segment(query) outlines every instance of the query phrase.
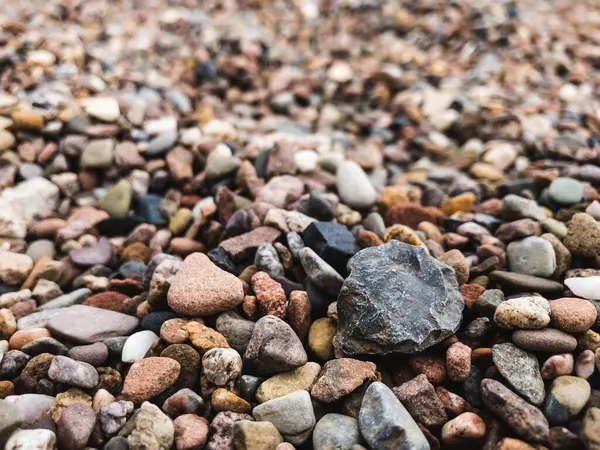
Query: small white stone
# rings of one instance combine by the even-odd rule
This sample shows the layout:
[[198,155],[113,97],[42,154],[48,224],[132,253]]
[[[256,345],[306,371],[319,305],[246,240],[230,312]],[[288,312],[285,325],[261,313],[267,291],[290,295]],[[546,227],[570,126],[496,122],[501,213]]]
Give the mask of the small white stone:
[[30,430],[19,430],[12,434],[5,447],[3,448],[6,450],[53,450],[56,446],[56,437],[53,431],[45,429],[32,429]]
[[377,198],[377,194],[367,175],[359,165],[353,161],[346,161],[338,167],[336,178],[336,182],[339,195],[343,202],[352,208],[361,209],[365,209],[371,207],[375,202]]
[[202,130],[198,127],[193,127],[191,128],[182,129],[180,135],[180,142],[184,145],[189,146],[193,146],[199,144],[202,140]]
[[575,366],[575,372],[577,376],[584,379],[588,379],[594,372],[595,368],[595,356],[592,350],[587,349],[581,352],[577,358]]
[[564,282],[569,289],[577,296],[590,300],[600,300],[600,276],[592,276],[590,277],[579,277],[567,278]]
[[353,71],[351,67],[347,62],[343,61],[336,61],[330,68],[328,71],[328,78],[333,81],[339,83],[343,83],[347,82],[351,80],[353,75]]
[[29,64],[42,66],[46,67],[50,66],[55,62],[56,58],[54,54],[46,50],[33,50],[28,53],[27,57],[27,61]]
[[120,116],[120,109],[117,100],[111,97],[91,97],[83,100],[83,107],[88,114],[93,117],[106,122],[115,122]]
[[149,330],[145,330],[132,334],[126,341],[122,350],[122,361],[125,363],[131,363],[142,360],[155,341],[160,338],[153,332]]
[[311,150],[302,150],[294,153],[294,159],[299,170],[304,173],[313,171],[317,166],[319,155],[315,151]]

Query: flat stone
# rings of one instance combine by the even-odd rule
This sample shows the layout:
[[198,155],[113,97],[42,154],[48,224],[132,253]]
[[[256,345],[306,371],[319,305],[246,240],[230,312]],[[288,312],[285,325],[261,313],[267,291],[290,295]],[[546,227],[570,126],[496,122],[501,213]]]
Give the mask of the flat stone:
[[510,329],[539,329],[544,328],[550,323],[550,305],[548,301],[542,297],[536,296],[529,296],[525,297],[519,297],[510,299],[503,302],[495,309],[494,320],[496,324],[503,328]]
[[256,391],[255,396],[257,401],[261,403],[280,397],[284,396],[296,391],[301,390],[309,391],[313,385],[319,374],[321,367],[316,362],[308,362],[307,364],[291,371],[278,374],[268,379],[261,384]]
[[571,205],[579,202],[583,199],[584,189],[583,184],[579,181],[572,178],[564,177],[560,177],[554,180],[553,180],[548,189],[548,194],[553,201],[563,205]]
[[[351,273],[344,283],[337,302],[337,309],[339,318],[337,340],[346,354],[385,354],[393,352],[414,353],[421,351],[439,342],[456,331],[461,323],[464,300],[459,292],[455,274],[451,268],[428,255],[425,249],[394,241],[387,244],[362,250],[350,262]],[[358,317],[371,317],[368,321]]]
[[133,192],[131,183],[127,180],[123,179],[110,188],[106,194],[95,204],[96,208],[107,212],[112,217],[121,218],[127,215],[130,207]]
[[521,292],[536,292],[543,295],[547,295],[551,296],[556,295],[560,295],[563,291],[563,287],[561,283],[529,275],[495,270],[489,274],[490,280],[494,281],[510,290]]
[[68,356],[73,359],[87,363],[95,367],[102,365],[106,360],[109,354],[108,347],[102,342],[97,342],[93,344],[73,347],[68,351]]
[[91,97],[84,99],[83,104],[84,109],[90,116],[106,122],[115,122],[120,116],[120,110],[119,105],[116,99],[111,97]]
[[545,392],[544,383],[541,376],[538,361],[534,355],[523,350],[510,343],[494,344],[492,354],[493,361],[500,373],[513,388],[527,400],[536,405],[540,405],[543,401],[545,397]]
[[98,308],[81,305],[74,305],[56,315],[52,316],[48,322],[47,327],[51,332],[60,337],[76,343],[89,344],[102,341],[108,338],[129,335],[138,326],[139,320],[135,317],[112,311]]
[[545,219],[546,217],[544,210],[534,201],[512,194],[510,194],[504,197],[503,202],[502,215],[507,219],[511,220],[525,218],[529,218],[541,221]]
[[568,278],[564,280],[565,285],[576,295],[591,300],[600,300],[600,276],[591,276],[589,277],[578,277]]
[[556,259],[554,250],[550,242],[536,236],[532,236],[519,241],[511,242],[507,248],[507,256],[509,267],[511,272],[521,273],[534,276],[544,277],[548,277],[552,275],[556,268]]
[[381,450],[429,450],[430,446],[420,429],[408,412],[387,386],[379,382],[374,382],[367,389],[363,398],[358,417],[359,427],[362,435],[370,448]]
[[314,412],[309,393],[303,390],[299,390],[288,395],[270,400],[255,407],[253,411],[254,418],[259,421],[267,421],[272,423],[286,440],[294,445],[298,445],[307,441],[316,422]]
[[75,304],[79,304],[86,300],[92,293],[91,289],[85,288],[80,288],[68,293],[59,296],[39,306],[37,310],[51,310],[60,308],[64,308],[75,305]]
[[168,293],[168,304],[176,313],[192,316],[202,316],[209,315],[235,308],[242,302],[244,295],[242,282],[236,277],[213,264],[207,256],[201,253],[193,253],[186,258],[177,273]]
[[565,353],[574,351],[577,346],[577,340],[574,336],[556,329],[548,328],[538,330],[519,330],[514,332],[512,336],[513,343],[519,347],[527,350],[557,353]]

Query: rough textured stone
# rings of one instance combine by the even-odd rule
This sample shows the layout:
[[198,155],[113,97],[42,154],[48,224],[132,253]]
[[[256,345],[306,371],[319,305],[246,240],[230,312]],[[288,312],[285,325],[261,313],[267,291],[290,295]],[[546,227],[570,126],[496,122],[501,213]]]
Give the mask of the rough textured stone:
[[392,352],[414,353],[428,348],[455,332],[460,324],[464,302],[460,293],[454,272],[450,267],[437,261],[428,255],[424,249],[394,241],[385,245],[364,249],[350,261],[351,273],[345,281],[337,302],[337,308],[339,317],[337,338],[344,352],[351,355],[365,353],[384,354]]
[[235,450],[233,439],[233,431],[234,423],[241,420],[254,420],[251,415],[231,412],[220,412],[215,416],[210,425],[209,430],[209,440],[206,446],[206,450]]
[[494,320],[500,327],[508,329],[539,329],[544,328],[550,323],[550,306],[547,300],[542,297],[536,296],[520,297],[507,300],[501,303],[496,309],[494,315]]
[[127,438],[130,450],[156,449],[157,450],[170,450],[174,439],[174,427],[172,421],[155,405],[145,401],[138,410],[120,431],[119,435]]
[[528,403],[496,380],[488,379],[484,379],[481,383],[481,395],[484,403],[489,410],[501,419],[517,434],[527,440],[534,442],[546,442],[549,434],[549,426],[547,420],[539,409]]
[[233,428],[233,440],[236,450],[266,450],[275,449],[277,445],[283,441],[281,435],[275,426],[270,422],[263,421],[258,422],[242,420],[234,423]]
[[443,425],[448,419],[444,406],[438,397],[434,388],[425,375],[420,375],[403,384],[392,389],[393,392],[414,419],[420,423],[428,427]]
[[376,367],[374,363],[367,361],[361,361],[349,358],[341,358],[329,361],[324,365],[318,378],[311,390],[311,394],[314,399],[326,403],[333,403],[350,394],[366,381],[372,380],[376,379]]
[[48,371],[49,378],[58,383],[62,383],[73,386],[84,388],[93,388],[98,384],[99,380],[98,374],[95,368],[89,364],[63,356],[56,356],[53,360]]
[[268,379],[259,386],[255,394],[256,400],[261,403],[280,397],[284,396],[299,390],[310,390],[318,376],[321,369],[318,363],[308,362],[307,364],[291,371],[278,374]]
[[314,222],[307,227],[303,234],[303,239],[306,246],[312,248],[316,254],[334,268],[339,274],[346,274],[346,266],[349,259],[360,250],[354,235],[343,225],[335,222]]
[[370,385],[363,398],[358,417],[360,431],[370,448],[381,450],[429,450],[430,447],[425,437],[413,419],[398,399],[394,396],[393,392],[382,383],[376,382]]
[[511,343],[495,344],[492,353],[493,361],[496,366],[502,375],[515,390],[527,400],[536,405],[540,405],[543,401],[545,396],[544,384],[540,372],[539,365],[537,359],[534,355],[523,350]]
[[180,373],[180,364],[173,359],[162,357],[150,357],[137,362],[132,365],[124,381],[122,394],[124,398],[138,404],[143,402],[156,396],[175,383]]
[[57,433],[58,443],[60,447],[76,450],[81,450],[85,448],[90,437],[94,429],[96,422],[96,412],[91,408],[81,404],[74,404],[64,410],[57,425]]

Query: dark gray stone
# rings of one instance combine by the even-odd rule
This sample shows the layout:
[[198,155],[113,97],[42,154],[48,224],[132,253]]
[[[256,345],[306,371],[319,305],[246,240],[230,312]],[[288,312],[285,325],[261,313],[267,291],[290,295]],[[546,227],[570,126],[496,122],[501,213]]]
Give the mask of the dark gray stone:
[[416,423],[390,389],[381,382],[374,382],[369,386],[363,398],[358,417],[360,430],[370,448],[380,450],[430,450],[428,442]]
[[357,419],[342,414],[330,413],[322,417],[316,425],[313,432],[313,446],[314,450],[346,449],[350,450],[356,445],[362,445],[363,441],[360,433]]
[[493,346],[492,353],[493,361],[501,374],[512,387],[527,400],[536,405],[540,405],[543,401],[545,397],[544,383],[542,379],[537,358],[534,355],[523,350],[511,343],[498,344]]
[[453,269],[430,256],[425,249],[393,240],[387,244],[362,250],[350,262],[351,273],[345,281],[338,298],[337,307],[339,317],[337,338],[345,354],[385,354],[393,352],[412,353],[423,351],[454,333],[459,327],[464,306],[463,297],[458,290],[458,284]]

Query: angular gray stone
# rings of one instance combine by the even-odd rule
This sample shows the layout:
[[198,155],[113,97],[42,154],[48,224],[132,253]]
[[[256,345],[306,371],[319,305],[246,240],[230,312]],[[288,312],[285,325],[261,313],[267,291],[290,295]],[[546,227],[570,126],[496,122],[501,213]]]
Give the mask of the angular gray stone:
[[38,310],[46,310],[58,308],[63,308],[82,303],[84,300],[92,294],[91,290],[87,288],[81,288],[59,296],[45,303],[38,308]]
[[258,248],[255,256],[254,263],[259,271],[263,271],[267,273],[272,277],[284,277],[284,268],[281,262],[277,251],[273,245],[269,243],[263,243]]
[[344,280],[337,272],[336,270],[320,257],[309,247],[304,247],[300,252],[300,261],[307,276],[318,288],[325,292],[335,296],[338,295],[343,284]]
[[256,421],[267,421],[273,423],[285,440],[295,445],[302,444],[309,438],[316,421],[310,395],[306,390],[300,390],[279,398],[273,399],[254,407],[253,414]]
[[512,220],[524,218],[530,218],[538,221],[542,221],[547,217],[544,211],[534,200],[530,200],[510,193],[503,198],[503,202],[502,215],[507,219]]
[[508,264],[511,272],[513,272],[542,277],[548,277],[552,275],[556,268],[556,258],[554,250],[551,243],[544,239],[536,236],[531,236],[519,241],[511,242],[507,248],[507,254]]
[[217,317],[216,324],[216,330],[224,336],[231,347],[243,355],[251,338],[255,323],[243,317],[234,311],[227,311],[222,313]]
[[130,335],[135,329],[140,321],[135,317],[104,309],[81,305],[75,305],[66,309],[60,313],[50,318],[47,325],[48,329],[55,335],[73,342],[87,344],[103,341],[108,338]]
[[342,414],[330,413],[322,417],[316,425],[313,432],[313,446],[314,450],[347,449],[352,449],[354,446],[363,445],[363,441],[360,432],[357,419]]
[[454,333],[459,327],[464,306],[463,297],[458,290],[458,284],[453,269],[430,256],[425,249],[393,240],[387,244],[364,249],[355,255],[349,262],[351,273],[345,281],[338,297],[337,308],[339,318],[337,338],[344,352],[349,355],[360,354],[385,354],[393,352],[414,353],[422,351]]
[[380,450],[430,450],[429,443],[411,416],[389,388],[380,382],[374,382],[368,387],[363,398],[358,419],[360,431],[370,448]]
[[540,405],[544,401],[545,395],[544,383],[542,379],[537,358],[534,355],[523,350],[511,343],[495,344],[492,349],[492,355],[493,361],[501,374],[512,387],[527,400],[536,405]]

